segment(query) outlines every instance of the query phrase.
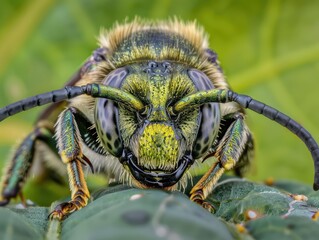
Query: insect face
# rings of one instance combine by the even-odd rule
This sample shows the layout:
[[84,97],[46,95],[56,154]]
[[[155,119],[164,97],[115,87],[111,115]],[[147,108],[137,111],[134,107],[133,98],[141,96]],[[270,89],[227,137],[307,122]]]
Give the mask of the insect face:
[[[213,89],[213,85],[204,74],[185,65],[166,61],[155,62],[151,61],[145,61],[138,64],[133,64],[114,71],[103,81],[104,85],[120,88],[139,98],[145,106],[141,112],[132,111],[108,99],[97,99],[95,110],[95,122],[98,134],[104,147],[116,157],[121,157],[121,160],[137,181],[136,184],[157,187],[163,187],[163,180],[168,187],[175,184],[195,159],[201,156],[206,152],[218,133],[220,118],[219,103],[209,103],[200,108],[190,108],[176,115],[171,110],[173,105],[183,97],[201,90]],[[144,175],[143,182],[139,175]],[[169,181],[164,179],[170,177]],[[146,175],[147,182],[144,181]]]

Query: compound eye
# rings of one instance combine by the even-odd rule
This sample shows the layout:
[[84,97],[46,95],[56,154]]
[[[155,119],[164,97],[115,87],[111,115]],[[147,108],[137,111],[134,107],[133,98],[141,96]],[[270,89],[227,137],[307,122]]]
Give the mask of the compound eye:
[[[220,108],[218,103],[208,103],[202,105],[200,111],[200,122],[197,134],[196,140],[194,141],[193,150],[192,154],[194,158],[198,158],[202,156],[209,150],[218,133],[219,129],[221,115],[220,112]],[[198,91],[202,91],[209,90],[215,88],[211,80],[202,72],[196,69],[189,69],[188,72],[189,78],[192,80]]]
[[[103,98],[99,98],[96,100],[95,117],[95,123],[97,130],[98,135],[101,142],[105,149],[114,156],[119,157],[122,155],[123,145],[118,124],[119,114],[118,105],[114,101]],[[124,79],[125,79],[128,73],[125,67],[114,70],[114,71],[109,74],[103,82],[103,84],[111,87],[120,88]]]

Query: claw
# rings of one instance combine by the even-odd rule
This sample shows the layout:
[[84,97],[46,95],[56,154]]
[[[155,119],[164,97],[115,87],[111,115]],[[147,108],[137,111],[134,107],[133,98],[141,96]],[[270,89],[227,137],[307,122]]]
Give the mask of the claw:
[[64,219],[70,214],[78,209],[77,205],[72,201],[68,202],[65,202],[57,205],[53,211],[48,215],[48,219],[54,220],[52,219],[57,219],[60,221]]
[[89,166],[91,170],[92,173],[94,173],[94,169],[92,164],[90,160],[84,155],[83,155],[81,159],[80,157],[80,161],[84,164]]
[[215,210],[214,206],[210,203],[206,201],[198,199],[196,199],[192,200],[192,201],[200,205],[205,209],[211,213],[214,213],[215,211]]
[[82,191],[78,191],[72,200],[68,202],[64,202],[60,204],[57,205],[52,212],[48,215],[48,219],[57,219],[60,221],[64,220],[67,216],[76,211],[86,206],[87,205],[87,201],[89,197],[84,193]]
[[214,207],[212,204],[206,201],[203,201],[201,205],[202,207],[211,213],[214,213],[216,209]]
[[205,209],[212,213],[216,212],[215,211],[215,210],[214,206],[210,203],[204,200],[203,198],[202,191],[198,191],[196,192],[190,196],[190,200],[200,205]]

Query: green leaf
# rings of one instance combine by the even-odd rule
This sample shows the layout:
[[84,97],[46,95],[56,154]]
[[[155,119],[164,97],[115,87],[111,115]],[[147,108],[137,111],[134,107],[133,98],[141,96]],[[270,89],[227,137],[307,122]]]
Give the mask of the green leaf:
[[37,207],[35,208],[30,208],[23,210],[13,209],[15,210],[10,210],[6,208],[0,208],[0,233],[1,239],[9,240],[22,239],[43,239],[45,226],[46,226],[46,222],[44,220],[48,213],[46,208]]
[[[162,191],[133,189],[127,189],[117,192],[109,193],[98,198],[90,204],[90,208],[85,208],[81,211],[74,213],[73,216],[63,222],[62,233],[62,239],[86,239],[90,237],[94,239],[102,239],[106,236],[111,239],[127,239],[133,236],[137,239],[167,239],[171,238],[184,239],[192,239],[201,238],[205,236],[214,236],[218,239],[228,239],[232,237],[225,224],[221,222],[199,206],[193,204],[183,195],[180,192],[168,193]],[[135,197],[139,199],[132,200]]]
[[247,224],[247,228],[255,239],[279,239],[283,240],[300,239],[317,239],[318,235],[318,223],[302,217],[295,216],[289,217],[284,220],[281,218],[273,216],[264,218],[252,221]]
[[[48,220],[48,214],[58,203],[53,203],[50,209],[41,207],[30,207],[26,209],[16,209],[13,205],[8,208],[0,208],[1,219],[0,236],[7,236],[11,239],[17,239],[22,235],[27,239],[40,239],[44,237],[48,239],[126,239],[130,238],[141,239],[271,239],[275,236],[281,236],[285,239],[293,238],[310,239],[315,239],[319,233],[318,220],[312,220],[314,214],[319,211],[319,205],[309,201],[295,199],[293,195],[287,191],[234,178],[228,178],[220,182],[208,199],[216,210],[215,214],[211,214],[200,206],[190,201],[186,195],[180,192],[166,192],[159,190],[146,190],[131,188],[124,185],[117,185],[97,191],[91,196],[93,200],[84,208],[73,213],[61,223],[56,220]],[[292,183],[298,189],[307,188],[304,184]],[[309,192],[310,196],[315,192]]]
[[[302,201],[297,199],[292,193],[272,187],[245,181],[240,179],[235,178],[223,181],[216,187],[212,195],[208,198],[217,209],[216,216],[221,217],[226,220],[236,223],[240,223],[251,219],[251,214],[257,218],[265,216],[280,216],[284,217],[293,216],[302,216],[311,218],[316,211],[317,213],[319,205],[313,201],[311,194],[315,195],[314,199],[318,199],[318,193],[316,193],[312,190],[308,191],[306,195],[308,201]],[[305,189],[308,187],[300,184],[293,183],[297,190],[300,189]],[[302,194],[302,191],[298,193],[298,195]]]

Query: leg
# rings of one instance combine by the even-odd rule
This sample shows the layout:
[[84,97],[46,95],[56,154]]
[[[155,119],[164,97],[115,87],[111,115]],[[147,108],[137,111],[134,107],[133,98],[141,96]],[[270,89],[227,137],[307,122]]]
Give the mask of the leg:
[[243,152],[238,162],[234,167],[234,169],[233,169],[236,175],[240,177],[243,177],[250,165],[252,160],[254,159],[254,140],[252,135],[249,131],[247,138],[247,141],[244,147]]
[[83,173],[82,164],[91,164],[89,160],[83,155],[80,144],[80,135],[77,123],[76,123],[74,114],[79,114],[75,108],[69,108],[61,113],[57,126],[56,132],[58,144],[59,152],[63,162],[66,164],[71,192],[71,201],[59,204],[55,209],[50,215],[51,218],[56,218],[61,220],[69,214],[86,206],[88,202],[90,196]]
[[[53,126],[60,112],[67,106],[67,102],[61,99],[57,102],[52,100],[48,101],[47,97],[52,98],[52,93],[49,94],[45,94],[38,98],[31,98],[30,101],[21,101],[20,104],[14,103],[12,109],[6,107],[0,110],[0,122],[9,116],[16,113],[33,107],[40,104],[40,102],[51,102],[53,103],[41,113],[37,121],[37,126],[33,132],[26,137],[16,150],[3,175],[1,187],[0,200],[0,206],[8,204],[11,198],[14,198],[18,195],[22,196],[21,189],[33,163],[36,140],[41,140],[47,145],[57,154],[56,143],[53,134]],[[98,63],[105,60],[107,49],[103,48],[97,48],[92,55],[75,74],[66,85],[69,86],[73,86],[83,78],[88,73],[95,69]],[[62,95],[53,95],[54,99],[59,99]]]
[[31,168],[33,161],[36,141],[40,140],[52,148],[53,144],[54,146],[53,132],[49,127],[43,126],[41,127],[39,123],[37,128],[25,138],[21,144],[20,144],[8,165],[2,179],[2,186],[0,206],[5,205],[9,203],[11,198],[15,198],[19,194],[23,203],[23,198],[21,190]]
[[233,168],[237,163],[241,159],[246,159],[245,152],[246,147],[249,140],[251,135],[244,121],[244,117],[242,113],[235,113],[228,116],[232,118],[232,121],[227,129],[218,143],[216,150],[214,154],[217,160],[213,165],[198,182],[192,189],[190,193],[190,199],[195,202],[201,205],[205,208],[211,211],[213,210],[211,205],[205,201],[206,197],[210,194],[214,186],[225,170],[229,170]]

